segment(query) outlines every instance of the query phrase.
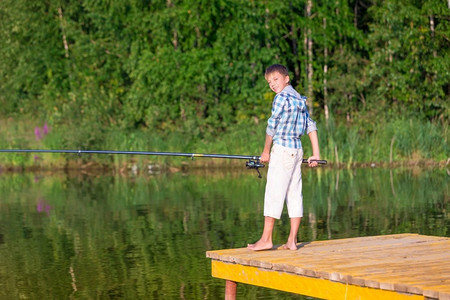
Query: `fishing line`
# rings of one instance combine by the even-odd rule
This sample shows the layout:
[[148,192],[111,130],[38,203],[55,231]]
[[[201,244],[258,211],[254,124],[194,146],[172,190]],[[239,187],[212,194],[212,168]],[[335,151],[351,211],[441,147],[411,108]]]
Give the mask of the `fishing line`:
[[[263,168],[266,166],[260,162],[260,156],[237,155],[221,154],[188,153],[176,152],[163,152],[141,151],[127,151],[105,150],[67,150],[61,149],[57,150],[53,149],[0,149],[0,153],[72,153],[81,156],[81,154],[110,154],[119,155],[117,154],[126,155],[143,155],[166,156],[189,157],[193,160],[195,157],[210,158],[235,159],[242,159],[247,160],[246,165],[247,169],[256,169],[259,178],[263,178],[260,173],[259,168]],[[325,160],[310,160],[316,162],[319,164],[325,165],[328,162]],[[301,163],[308,163],[308,159],[303,159]]]

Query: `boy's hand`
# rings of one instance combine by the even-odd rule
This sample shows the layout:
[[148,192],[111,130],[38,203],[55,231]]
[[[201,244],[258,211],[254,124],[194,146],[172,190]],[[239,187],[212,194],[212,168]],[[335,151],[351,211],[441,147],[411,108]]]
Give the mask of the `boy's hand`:
[[265,151],[261,154],[260,161],[263,163],[268,163],[270,159],[270,153]]
[[310,167],[315,167],[319,164],[315,161],[313,160],[320,160],[320,156],[313,156],[315,155],[312,156],[307,159],[308,161],[309,168]]

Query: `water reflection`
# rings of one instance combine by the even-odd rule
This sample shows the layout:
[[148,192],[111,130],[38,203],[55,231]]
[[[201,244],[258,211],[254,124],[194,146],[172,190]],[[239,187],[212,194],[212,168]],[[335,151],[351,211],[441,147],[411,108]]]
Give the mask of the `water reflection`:
[[[164,174],[153,176],[115,176],[107,174],[91,176],[77,174],[1,174],[0,179],[0,299],[25,298],[85,299],[95,298],[138,299],[215,299],[223,297],[224,283],[210,276],[210,261],[205,258],[205,250],[240,247],[258,239],[262,226],[264,180],[258,180],[252,172],[223,171],[214,173]],[[377,169],[333,170],[304,170],[304,184],[305,214],[300,230],[301,241],[306,241],[408,232],[444,236],[450,236],[448,178],[444,170],[399,170]],[[254,299],[300,299],[303,297],[256,287],[240,285],[237,298]],[[285,213],[277,224],[274,233],[274,243],[282,243],[289,232],[289,221]]]

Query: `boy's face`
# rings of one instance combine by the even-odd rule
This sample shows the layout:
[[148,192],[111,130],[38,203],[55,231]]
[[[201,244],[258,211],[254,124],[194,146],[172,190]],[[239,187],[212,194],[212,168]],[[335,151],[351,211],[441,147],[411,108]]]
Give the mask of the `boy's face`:
[[268,83],[271,90],[278,94],[279,93],[289,84],[290,79],[288,75],[283,75],[277,71],[276,71],[266,75],[265,78]]

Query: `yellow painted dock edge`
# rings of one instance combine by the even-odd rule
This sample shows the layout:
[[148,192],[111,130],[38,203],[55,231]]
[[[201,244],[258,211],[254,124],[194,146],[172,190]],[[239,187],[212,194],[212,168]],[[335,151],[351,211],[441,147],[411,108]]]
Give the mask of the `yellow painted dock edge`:
[[237,264],[223,262],[212,259],[212,276],[218,278],[253,285],[289,292],[324,299],[352,299],[397,300],[406,299],[410,300],[425,299],[422,295],[405,294],[396,292],[345,284],[324,279],[302,276],[295,274],[270,270]]

